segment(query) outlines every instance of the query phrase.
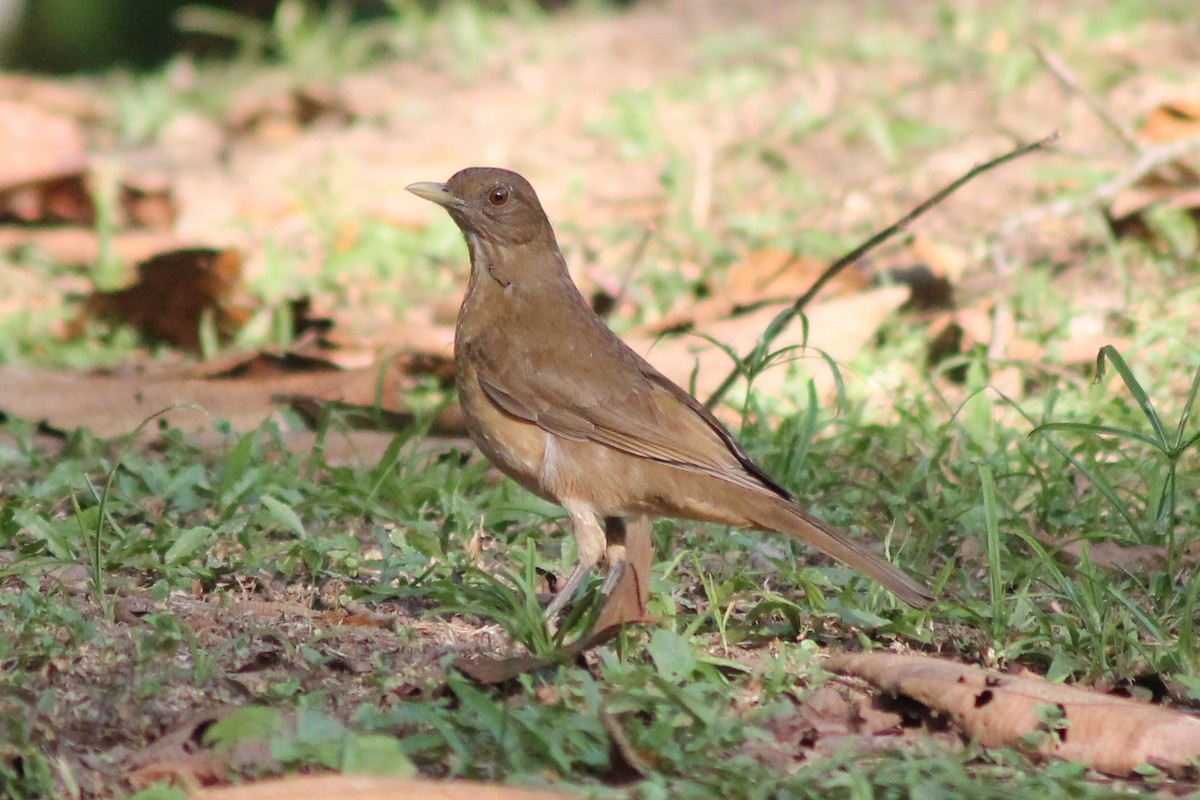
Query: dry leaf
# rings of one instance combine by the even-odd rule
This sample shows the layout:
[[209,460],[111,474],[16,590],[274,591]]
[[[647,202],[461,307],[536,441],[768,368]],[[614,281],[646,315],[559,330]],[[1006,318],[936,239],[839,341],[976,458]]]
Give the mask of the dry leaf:
[[189,796],[195,800],[329,800],[334,797],[343,800],[567,800],[580,796],[549,790],[467,781],[451,781],[343,775],[306,775],[196,791]]
[[91,84],[68,84],[57,78],[20,74],[0,74],[0,99],[36,106],[46,112],[87,123],[105,118],[112,110],[108,97],[103,93],[97,92]]
[[[1085,549],[1088,560],[1093,566],[1103,569],[1118,569],[1137,575],[1144,575],[1150,572],[1166,570],[1169,561],[1167,547],[1151,545],[1123,545],[1110,541],[1094,541],[1088,542],[1077,541],[1064,545],[1058,552],[1066,563],[1079,564],[1082,559],[1082,553]],[[1200,563],[1200,540],[1185,546],[1178,566],[1193,567]]]
[[[70,266],[92,266],[102,257],[99,237],[94,229],[78,227],[29,227],[14,225],[0,227],[0,251],[9,251],[26,247],[35,247],[53,261]],[[143,261],[165,251],[177,249],[183,246],[183,242],[173,234],[155,231],[135,231],[116,232],[111,239],[111,254],[125,263]]]
[[304,129],[320,121],[327,121],[340,127],[351,121],[351,116],[338,93],[330,89],[314,86],[293,87],[285,91],[264,91],[260,86],[253,86],[235,95],[226,119],[229,128],[239,135],[249,135],[259,142],[277,145],[291,141]]
[[[1094,364],[1097,354],[1102,347],[1110,344],[1122,351],[1129,346],[1129,339],[1101,333],[1070,331],[1068,338],[1057,340],[1048,346],[1011,334],[1007,336],[999,352],[992,353],[996,331],[993,316],[996,309],[991,299],[980,299],[969,305],[938,314],[930,320],[928,328],[930,343],[927,352],[928,363],[936,365],[948,358],[968,353],[977,346],[988,347],[990,356],[996,359],[1061,366]],[[960,377],[966,370],[959,370]],[[1021,392],[1011,396],[1019,397]]]
[[[837,384],[828,367],[818,355],[821,350],[841,365],[850,360],[872,339],[880,325],[902,306],[909,296],[908,287],[887,287],[819,302],[807,308],[808,331],[807,350],[796,350],[755,378],[754,389],[770,395],[779,393],[788,376],[787,361],[805,357],[812,366],[809,372],[820,396],[829,397]],[[629,337],[627,343],[667,376],[684,387],[689,387],[695,374],[695,394],[702,398],[711,393],[732,367],[731,359],[720,347],[695,335],[656,339],[643,334]],[[768,323],[789,303],[775,303],[738,317],[718,320],[702,327],[699,332],[731,348],[740,355],[750,352]],[[804,343],[804,327],[798,318],[773,343],[773,349],[797,348]]]
[[217,332],[223,341],[229,340],[248,319],[250,312],[246,309],[231,307],[230,302],[241,274],[242,256],[238,251],[195,248],[162,253],[138,265],[138,282],[129,288],[111,292],[96,292],[85,300],[84,312],[92,316],[125,322],[156,338],[193,352],[200,351],[200,323],[206,313],[213,314]]
[[986,746],[1031,749],[1043,755],[1086,763],[1099,771],[1126,776],[1145,763],[1169,771],[1181,771],[1200,758],[1200,718],[1132,700],[1053,683],[1034,677],[1008,675],[925,656],[873,652],[835,655],[826,664],[834,672],[858,676],[888,692],[903,694],[948,717],[964,735]]
[[276,766],[275,760],[271,757],[269,742],[264,741],[240,744],[237,748],[221,751],[199,746],[205,731],[215,723],[235,712],[236,707],[228,706],[197,714],[126,759],[127,779],[136,787],[144,787],[161,780],[182,778],[191,783],[211,783],[226,779],[231,769],[262,770]]
[[32,104],[0,98],[0,152],[7,154],[0,162],[0,193],[6,193],[12,189],[40,182],[81,176],[88,165],[84,137],[77,123],[68,117],[45,110]]
[[94,221],[95,209],[82,175],[44,180],[0,193],[0,218],[10,217],[22,223],[36,223],[65,222],[92,225]]
[[1143,141],[1154,144],[1159,144],[1178,141],[1200,135],[1200,98],[1193,97],[1179,99],[1161,104],[1150,111],[1138,130],[1138,135]]
[[[312,315],[304,299],[292,303],[298,341],[294,352],[227,355],[200,364],[151,362],[89,372],[45,371],[0,365],[0,411],[63,431],[88,428],[101,439],[130,434],[149,416],[177,406],[198,406],[171,410],[165,415],[169,423],[197,437],[201,446],[221,443],[222,437],[212,432],[212,418],[223,418],[239,433],[257,427],[283,406],[291,406],[315,428],[331,405],[336,405],[337,422],[323,453],[333,463],[374,463],[397,430],[412,426],[414,418],[402,405],[407,389],[421,376],[431,375],[443,382],[452,379],[452,330],[413,325],[388,330],[407,336],[368,348],[344,337],[330,336],[331,320]],[[455,437],[466,436],[460,408],[454,403],[440,411],[430,426],[434,435]],[[282,432],[285,444],[296,451],[311,449],[313,437],[309,430]],[[217,257],[217,271],[237,265]],[[226,289],[218,286],[212,293],[222,296]],[[144,435],[153,435],[155,427],[149,426]],[[380,350],[398,355],[380,357]]]
[[[728,269],[726,276],[729,297],[738,306],[747,306],[764,301],[797,298],[807,292],[829,265],[822,260],[795,254],[786,250],[768,248],[753,251]],[[849,294],[868,288],[871,281],[854,269],[841,271],[817,296],[825,297]]]
[[[1107,210],[1113,229],[1118,235],[1150,238],[1154,229],[1141,217],[1146,211],[1155,206],[1189,211],[1195,220],[1200,221],[1200,172],[1183,160],[1175,160],[1120,192]],[[1182,98],[1160,105],[1152,110],[1137,132],[1141,140],[1153,145],[1160,145],[1200,137],[1200,98]]]
[[[825,262],[779,249],[762,249],[751,252],[725,272],[724,282],[712,288],[710,297],[689,303],[638,331],[634,335],[656,336],[664,333],[703,328],[719,320],[736,314],[738,310],[752,308],[765,303],[785,301],[793,302],[811,287],[828,266]],[[833,279],[816,297],[823,298],[852,294],[867,288],[870,282],[857,271],[846,270]]]
[[1200,187],[1196,175],[1169,179],[1151,176],[1119,193],[1106,212],[1117,235],[1146,237],[1150,235],[1150,228],[1139,216],[1153,207],[1190,211],[1195,216],[1200,213]]
[[30,103],[0,98],[0,153],[20,155],[0,159],[0,218],[9,217],[25,223],[40,222],[77,222],[90,225],[94,219],[95,209],[85,181],[87,155],[83,134],[75,120]]
[[[39,370],[0,364],[0,412],[67,431],[86,426],[100,439],[131,434],[147,417],[169,408],[186,405],[200,408],[178,407],[164,415],[172,425],[193,434],[211,430],[213,417],[227,420],[235,431],[252,430],[273,414],[281,402],[298,404],[308,400],[314,418],[320,418],[324,403],[337,402],[361,409],[360,419],[374,420],[376,396],[385,404],[378,410],[393,422],[406,412],[401,408],[403,375],[397,367],[398,360],[347,371],[309,357],[257,355],[247,359],[184,367],[155,364],[109,372],[79,372]],[[450,408],[438,417],[434,431],[448,436],[462,433],[461,414]],[[412,421],[410,416],[401,416],[402,423]]]

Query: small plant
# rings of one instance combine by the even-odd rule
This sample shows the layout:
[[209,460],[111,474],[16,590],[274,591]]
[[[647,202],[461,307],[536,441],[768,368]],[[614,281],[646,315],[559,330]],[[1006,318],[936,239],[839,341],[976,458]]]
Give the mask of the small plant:
[[[1189,434],[1188,427],[1200,387],[1200,367],[1196,370],[1178,420],[1172,431],[1164,424],[1146,390],[1117,350],[1107,345],[1097,354],[1097,385],[1104,380],[1105,364],[1110,362],[1149,425],[1150,433],[1120,426],[1097,423],[1051,422],[1039,425],[1029,434],[1042,436],[1083,474],[1108,502],[1138,543],[1162,548],[1165,553],[1165,569],[1147,574],[1128,574],[1142,592],[1156,601],[1158,607],[1151,612],[1141,606],[1121,584],[1100,577],[1083,549],[1077,580],[1069,580],[1055,566],[1051,571],[1057,585],[1068,592],[1085,612],[1081,617],[1084,626],[1111,644],[1122,626],[1134,627],[1162,650],[1164,662],[1190,675],[1198,666],[1195,644],[1197,599],[1200,594],[1200,575],[1184,566],[1187,547],[1195,540],[1194,536],[1179,537],[1179,463],[1200,441],[1200,433]],[[1158,469],[1151,474],[1144,504],[1150,519],[1140,519],[1099,463],[1087,463],[1047,435],[1056,431],[1144,444],[1158,454]],[[1051,557],[1037,545],[1040,560],[1053,565]],[[1027,537],[1030,547],[1037,544]]]
[[[1147,444],[1160,454],[1164,469],[1159,487],[1148,509],[1152,512],[1154,535],[1165,538],[1171,574],[1178,568],[1182,545],[1188,544],[1176,540],[1177,527],[1178,467],[1181,457],[1200,442],[1200,432],[1188,436],[1188,425],[1200,388],[1200,367],[1196,371],[1174,432],[1168,432],[1147,393],[1119,352],[1109,344],[1098,351],[1096,384],[1104,380],[1106,362],[1111,363],[1149,424],[1151,433],[1110,425],[1074,422],[1052,422],[1039,425],[1029,434],[1045,436],[1050,430],[1110,437]],[[1086,475],[1112,504],[1115,511],[1123,517],[1135,534],[1145,530],[1100,471],[1085,464],[1047,437],[1054,447]]]
[[602,604],[598,591],[582,594],[580,602],[562,619],[557,632],[552,631],[536,592],[539,581],[538,558],[533,540],[527,538],[524,550],[510,548],[507,553],[519,566],[520,574],[502,571],[498,577],[474,567],[468,569],[460,582],[441,581],[430,593],[440,604],[436,611],[470,614],[497,623],[517,642],[525,646],[534,657],[550,657],[559,652],[564,641],[587,630]]

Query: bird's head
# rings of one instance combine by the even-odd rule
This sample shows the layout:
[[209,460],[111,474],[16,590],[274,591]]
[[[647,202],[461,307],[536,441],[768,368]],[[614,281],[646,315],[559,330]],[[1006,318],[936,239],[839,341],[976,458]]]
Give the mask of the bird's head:
[[459,171],[445,183],[423,182],[408,185],[405,190],[445,208],[470,242],[473,238],[498,245],[522,245],[542,240],[554,243],[553,231],[533,187],[520,174],[499,168],[472,167]]

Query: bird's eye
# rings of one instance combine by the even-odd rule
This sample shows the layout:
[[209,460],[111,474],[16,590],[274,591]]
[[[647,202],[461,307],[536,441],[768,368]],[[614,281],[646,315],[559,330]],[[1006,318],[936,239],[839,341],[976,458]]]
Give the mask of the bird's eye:
[[495,207],[503,206],[509,199],[510,195],[510,191],[508,187],[502,185],[492,188],[488,195],[488,200],[491,205]]

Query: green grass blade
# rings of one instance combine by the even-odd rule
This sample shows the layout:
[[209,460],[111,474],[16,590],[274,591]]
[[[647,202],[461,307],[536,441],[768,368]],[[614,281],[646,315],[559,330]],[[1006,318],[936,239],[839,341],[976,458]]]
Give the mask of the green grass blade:
[[1112,345],[1105,345],[1099,352],[1097,358],[1097,383],[1103,378],[1104,368],[1104,362],[1106,357],[1117,371],[1125,385],[1150,423],[1161,443],[1162,448],[1169,448],[1171,444],[1159,417],[1145,391],[1120,354]]

